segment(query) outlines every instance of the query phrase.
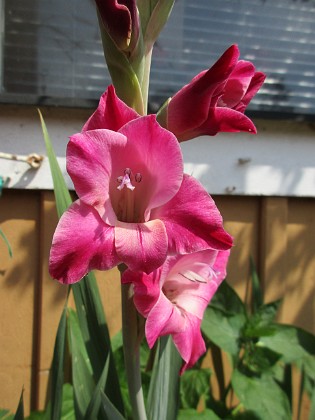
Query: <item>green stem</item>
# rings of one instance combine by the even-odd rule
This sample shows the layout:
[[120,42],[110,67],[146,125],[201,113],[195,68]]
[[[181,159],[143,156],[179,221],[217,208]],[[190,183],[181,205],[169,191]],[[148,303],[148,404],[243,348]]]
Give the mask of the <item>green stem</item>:
[[148,99],[149,89],[150,73],[151,65],[152,53],[153,45],[151,48],[147,48],[145,55],[144,73],[143,78],[141,85],[141,89],[142,93],[144,110],[145,114],[149,113],[148,112]]
[[[129,392],[133,415],[133,420],[147,420],[142,388],[140,365],[140,346],[138,338],[138,317],[136,309],[133,302],[133,292],[132,285],[128,284],[121,284],[122,298],[122,326],[123,342],[125,365]],[[120,267],[121,274],[124,269]]]

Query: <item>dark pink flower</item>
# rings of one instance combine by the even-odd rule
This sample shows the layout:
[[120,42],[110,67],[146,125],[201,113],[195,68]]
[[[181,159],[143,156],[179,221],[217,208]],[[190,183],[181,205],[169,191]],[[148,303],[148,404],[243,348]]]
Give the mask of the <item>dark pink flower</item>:
[[137,309],[146,319],[145,333],[149,347],[152,348],[157,339],[161,336],[171,334],[174,342],[184,362],[181,372],[193,365],[206,350],[204,341],[200,331],[200,327],[205,309],[222,281],[226,275],[226,267],[230,251],[222,251],[206,250],[190,254],[168,257],[162,267],[148,275],[144,273],[135,273],[128,270],[123,274],[123,282],[134,284],[134,302]]
[[247,61],[238,60],[239,52],[237,45],[232,45],[209,70],[200,73],[170,99],[169,103],[162,109],[158,117],[158,121],[177,136],[179,141],[185,141],[201,135],[214,135],[220,132],[237,132],[242,131],[256,133],[256,129],[252,121],[243,114],[250,101],[264,82],[265,76],[262,72],[256,72],[253,64]]
[[[82,132],[71,137],[67,150],[67,169],[72,179],[79,198],[65,213],[60,220],[53,239],[49,267],[51,276],[63,283],[72,283],[78,281],[89,271],[93,269],[105,270],[124,262],[131,270],[151,272],[163,264],[167,256],[178,252],[187,253],[208,248],[221,249],[229,249],[232,244],[231,237],[223,229],[221,216],[213,201],[200,184],[192,178],[183,175],[183,163],[180,147],[174,135],[160,126],[154,116],[139,117],[128,122],[116,131],[108,129],[90,129],[98,126],[100,120],[96,112]],[[124,119],[128,120],[135,117],[126,111],[125,104],[117,101],[118,117],[112,129],[120,126]],[[102,113],[100,107],[97,112]]]
[[138,40],[140,28],[138,11],[136,5],[136,0],[95,0],[98,8],[101,19],[106,30],[109,35],[120,50],[132,52]]

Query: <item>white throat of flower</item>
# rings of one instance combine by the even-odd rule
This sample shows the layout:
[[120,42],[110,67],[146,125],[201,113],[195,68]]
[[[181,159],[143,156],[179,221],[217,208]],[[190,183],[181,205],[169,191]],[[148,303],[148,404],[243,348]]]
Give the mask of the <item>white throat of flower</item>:
[[117,178],[118,185],[117,188],[121,193],[121,197],[119,201],[119,209],[117,217],[120,221],[129,223],[133,222],[137,222],[135,214],[135,202],[134,195],[133,190],[134,192],[135,186],[131,183],[134,181],[140,183],[142,179],[142,175],[139,173],[135,173],[134,177],[130,168],[126,168],[124,171],[124,175]]

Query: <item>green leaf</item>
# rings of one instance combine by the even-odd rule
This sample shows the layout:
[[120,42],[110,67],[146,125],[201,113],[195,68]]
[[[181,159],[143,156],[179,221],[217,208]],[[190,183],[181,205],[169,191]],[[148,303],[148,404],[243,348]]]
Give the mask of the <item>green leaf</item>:
[[55,154],[52,145],[47,129],[46,125],[40,110],[38,110],[40,118],[46,148],[50,166],[53,181],[58,217],[59,215],[59,219],[63,213],[69,206],[72,202],[72,200],[64,179],[63,175],[61,171]]
[[209,393],[210,381],[210,369],[188,369],[181,377],[180,384],[180,388],[181,406],[186,409],[187,408],[193,408],[197,409],[198,404],[203,396],[205,399]]
[[283,360],[287,363],[291,363],[309,355],[315,355],[315,336],[300,328],[288,325],[273,324],[274,330],[274,334],[270,336],[264,336],[259,338],[258,345],[264,346],[282,355]]
[[62,405],[61,416],[61,420],[76,420],[75,415],[74,403],[73,390],[73,385],[67,383],[63,385],[62,392]]
[[182,361],[176,349],[170,336],[165,336],[160,338],[154,362],[149,391],[147,404],[148,410],[148,417],[151,420],[155,420],[166,419],[171,420],[176,419],[179,401],[179,371]]
[[54,348],[53,359],[51,368],[50,381],[50,404],[49,408],[50,414],[50,420],[59,420],[61,415],[62,403],[63,395],[64,369],[64,365],[66,342],[67,311],[67,307],[65,306],[62,313],[59,323],[57,331]]
[[225,313],[209,305],[204,314],[201,328],[204,335],[219,347],[230,354],[234,357],[237,357],[240,349],[240,342],[241,332],[246,320],[245,315],[241,313],[230,316],[225,315]]
[[74,394],[75,410],[77,420],[83,419],[88,407],[95,388],[95,383],[93,379],[93,373],[92,368],[81,332],[78,320],[77,315],[72,309],[68,309],[68,329],[69,343],[72,360],[72,378]]
[[291,412],[289,402],[286,395],[273,379],[268,375],[262,375],[259,377],[250,377],[243,374],[238,370],[234,370],[232,377],[232,385],[235,392],[240,401],[247,410],[251,410],[258,415],[261,420],[280,419],[285,420],[291,418]]
[[24,420],[24,406],[23,397],[24,389],[22,389],[22,390],[18,406],[15,414],[13,419],[16,420]]
[[263,293],[257,273],[253,259],[254,258],[250,258],[251,275],[252,285],[252,307],[254,314],[263,303],[264,297],[263,298]]
[[192,409],[182,409],[180,410],[179,411],[178,420],[190,420],[194,419],[203,420],[219,420],[221,419],[217,416],[215,412],[209,409],[205,409],[205,410],[201,412],[197,412],[196,410]]
[[103,392],[101,392],[101,396],[104,413],[105,413],[108,419],[113,420],[125,420],[125,419],[121,414],[115,407],[108,398]]
[[238,354],[240,349],[240,342],[241,332],[247,320],[245,310],[245,306],[237,294],[229,284],[225,280],[219,288],[205,312],[201,328],[204,335],[219,347],[230,354],[235,358]]
[[311,420],[315,419],[315,388],[314,386],[313,392],[311,398],[311,404],[309,414],[309,420]]
[[148,44],[148,48],[152,48],[154,43],[155,42],[166,23],[172,10],[175,0],[158,0],[156,4],[152,11],[147,23],[144,36],[144,42]]
[[93,371],[94,382],[97,383],[99,380],[108,356],[109,358],[109,375],[110,381],[107,382],[104,391],[107,396],[121,413],[124,414],[124,407],[117,373],[111,348],[111,343],[102,303],[100,297],[98,288],[95,277],[93,273],[90,273],[82,279],[82,280],[71,287],[75,301],[81,331],[87,350]]
[[[12,254],[12,249],[8,240],[6,236],[2,230],[0,228],[0,235],[3,239],[7,247],[8,251],[10,257],[12,258],[13,252]],[[1,416],[1,411],[0,414]]]
[[85,415],[85,420],[96,419],[101,406],[102,400],[101,393],[103,390],[105,386],[108,377],[109,363],[109,355],[106,361],[104,368],[99,380],[98,384],[96,386],[89,405]]
[[0,419],[3,420],[11,420],[15,417],[9,412],[11,411],[4,409],[0,409]]
[[243,333],[245,337],[250,337],[257,338],[263,336],[271,335],[274,333],[274,329],[273,322],[275,318],[281,302],[281,299],[273,302],[266,304],[260,306],[257,310],[248,320],[245,326]]
[[229,316],[237,315],[241,314],[245,316],[246,313],[244,304],[238,295],[233,288],[229,285],[227,281],[221,282],[221,284],[216,293],[211,300],[210,307],[221,311],[224,315]]
[[274,367],[274,365],[278,362],[281,357],[279,354],[267,348],[254,346],[252,351],[246,351],[243,360],[243,364],[251,371],[255,373],[262,373],[267,371]]

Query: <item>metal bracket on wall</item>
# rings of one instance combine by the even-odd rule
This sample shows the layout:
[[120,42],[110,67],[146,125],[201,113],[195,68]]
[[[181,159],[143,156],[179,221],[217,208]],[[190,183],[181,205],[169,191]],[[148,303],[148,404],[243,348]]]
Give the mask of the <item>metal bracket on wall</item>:
[[20,155],[8,153],[0,152],[0,158],[17,161],[24,162],[30,165],[30,167],[34,169],[38,169],[41,165],[42,162],[44,158],[44,156],[34,153],[32,153],[28,155]]

